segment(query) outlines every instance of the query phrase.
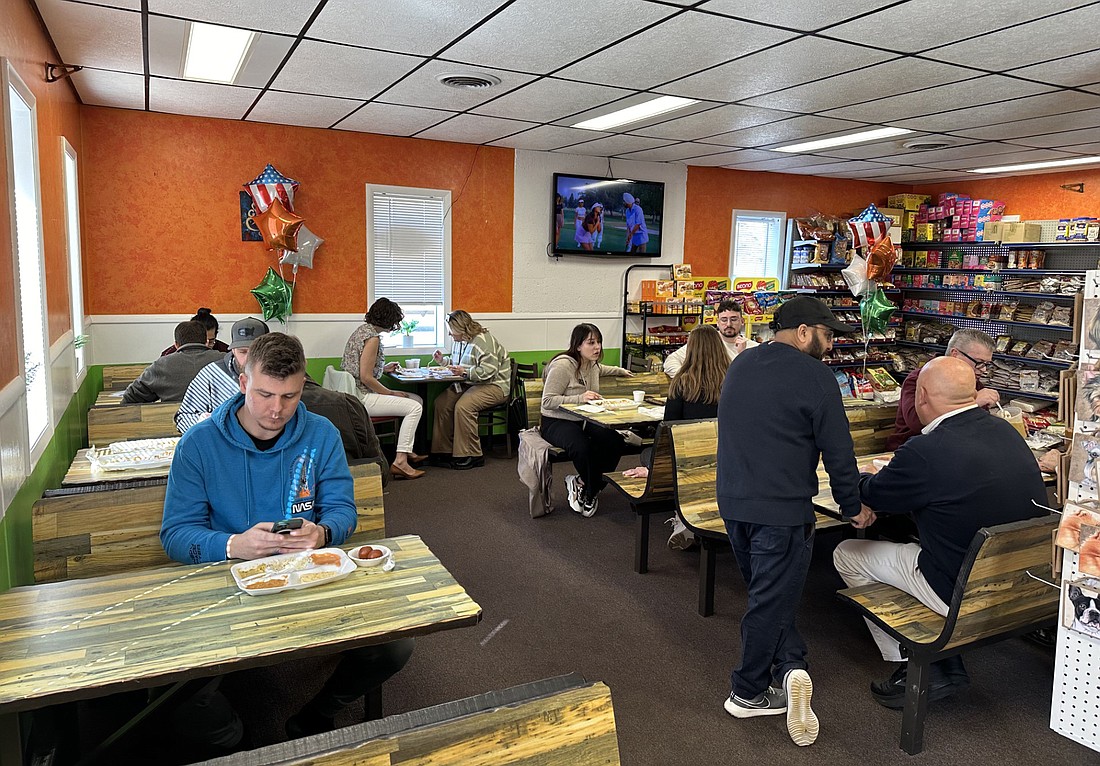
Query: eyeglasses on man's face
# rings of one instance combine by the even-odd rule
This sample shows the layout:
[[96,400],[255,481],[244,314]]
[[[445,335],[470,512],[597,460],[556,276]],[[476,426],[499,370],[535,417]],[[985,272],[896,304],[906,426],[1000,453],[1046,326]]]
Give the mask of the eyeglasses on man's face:
[[984,360],[979,360],[964,351],[960,348],[956,348],[957,351],[971,362],[977,372],[983,372],[987,370],[991,363],[992,359]]
[[830,328],[826,327],[822,325],[809,325],[815,329],[822,330],[824,333],[825,339],[829,341],[833,341],[835,337],[835,332]]

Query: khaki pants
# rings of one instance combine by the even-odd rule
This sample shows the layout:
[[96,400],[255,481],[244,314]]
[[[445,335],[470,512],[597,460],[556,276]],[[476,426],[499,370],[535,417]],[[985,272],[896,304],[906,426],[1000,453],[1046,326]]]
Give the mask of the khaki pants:
[[506,402],[507,397],[497,385],[486,384],[468,387],[460,395],[450,386],[434,400],[433,435],[431,449],[432,453],[449,454],[456,458],[481,456],[482,452],[478,430],[478,412]]

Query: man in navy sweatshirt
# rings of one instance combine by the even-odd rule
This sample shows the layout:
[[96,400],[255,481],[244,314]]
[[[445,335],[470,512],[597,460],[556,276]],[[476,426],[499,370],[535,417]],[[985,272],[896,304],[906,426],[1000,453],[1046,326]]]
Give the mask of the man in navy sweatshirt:
[[[850,333],[854,329],[839,322],[823,302],[808,296],[798,296],[778,307],[772,327],[777,331],[773,342],[744,351],[731,363],[722,390],[718,412],[717,495],[720,512],[748,590],[748,604],[741,623],[742,658],[731,677],[732,692],[723,707],[738,719],[787,713],[787,728],[794,742],[802,747],[816,741],[819,723],[811,708],[812,682],[807,672],[806,647],[794,623],[811,557],[816,523],[812,500],[818,491],[816,471],[820,459],[828,471],[833,495],[843,515],[859,528],[867,525],[874,514],[860,508],[858,474],[848,423],[837,381],[820,358],[831,349],[834,333]],[[773,672],[782,688],[773,685]]]
[[[834,565],[849,587],[884,582],[911,594],[939,615],[947,615],[955,584],[973,538],[979,529],[1043,515],[1048,512],[1034,504],[1046,504],[1046,492],[1039,468],[1027,444],[1006,420],[989,415],[979,406],[973,365],[948,355],[927,362],[916,379],[914,408],[924,428],[903,444],[883,470],[861,475],[859,489],[862,502],[876,513],[913,514],[921,543],[900,544],[875,540],[845,540],[834,550]],[[942,699],[967,686],[969,678],[958,655],[931,664],[928,700]],[[904,704],[907,665],[901,664],[889,679],[871,684],[872,696],[885,707],[900,709]],[[868,622],[873,637],[886,661],[903,661],[898,644]]]

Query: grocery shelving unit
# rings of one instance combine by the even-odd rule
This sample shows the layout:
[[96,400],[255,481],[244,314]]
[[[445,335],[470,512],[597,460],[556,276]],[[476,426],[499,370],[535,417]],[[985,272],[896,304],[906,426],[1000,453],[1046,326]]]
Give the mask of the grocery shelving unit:
[[[1009,335],[1014,343],[1025,342],[1032,345],[1041,340],[1078,342],[1081,306],[1081,292],[1046,292],[1039,290],[986,289],[960,285],[908,285],[905,275],[999,275],[1006,281],[1012,278],[1083,277],[1085,270],[1095,266],[1100,255],[1100,243],[1066,243],[930,242],[909,241],[901,243],[902,251],[960,251],[965,254],[976,254],[981,268],[898,266],[894,267],[895,283],[901,293],[901,304],[907,299],[945,301],[970,304],[980,300],[985,316],[938,311],[933,312],[912,307],[897,312],[906,320],[934,319],[959,328],[977,328],[994,337]],[[1052,385],[1039,391],[996,386],[1001,392],[1050,401],[1058,401],[1056,381],[1051,384],[1049,371],[1068,369],[1070,360],[1047,357],[1036,358],[1007,353],[994,353],[994,359],[1009,363],[1019,370],[1046,370],[1046,382]],[[999,319],[1000,307],[1015,301],[1021,305],[1037,306],[1041,301],[1071,309],[1067,325]],[[1043,250],[1047,259],[1042,269],[990,268],[995,259],[1020,250]],[[899,335],[898,345],[902,348],[919,348],[939,354],[945,349],[944,345],[906,338],[904,333]]]

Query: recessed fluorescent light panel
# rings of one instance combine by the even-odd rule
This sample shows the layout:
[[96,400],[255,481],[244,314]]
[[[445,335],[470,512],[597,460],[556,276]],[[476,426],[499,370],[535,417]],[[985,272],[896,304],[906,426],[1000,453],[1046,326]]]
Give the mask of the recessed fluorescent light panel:
[[1048,161],[1024,164],[973,169],[967,172],[976,173],[1000,173],[1078,165],[1085,164],[1100,163],[1100,156],[1092,156],[1072,159]]
[[239,72],[249,49],[258,33],[234,28],[200,23],[191,23],[185,55],[183,76],[188,79],[225,83],[233,83]]
[[697,100],[671,96],[663,96],[652,100],[616,111],[609,114],[583,121],[572,126],[576,128],[600,131],[639,121],[686,107],[699,102]]
[[897,128],[881,128],[873,130],[802,143],[774,149],[774,151],[793,153],[810,152],[822,149],[859,143],[897,136],[912,133],[912,130]]

